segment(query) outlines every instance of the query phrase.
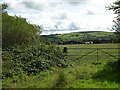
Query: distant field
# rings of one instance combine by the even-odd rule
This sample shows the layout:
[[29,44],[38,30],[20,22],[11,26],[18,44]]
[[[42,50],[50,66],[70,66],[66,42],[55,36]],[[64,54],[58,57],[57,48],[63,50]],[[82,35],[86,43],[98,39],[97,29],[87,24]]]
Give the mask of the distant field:
[[111,36],[112,35],[113,37],[114,33],[113,32],[109,32],[95,31],[90,31],[86,32],[77,32],[65,34],[60,34],[56,35],[57,37],[62,38],[81,38],[89,36],[92,37],[98,37]]
[[[118,53],[118,49],[112,49],[114,48],[118,48],[118,44],[75,44],[71,45],[59,45],[60,49],[61,48],[67,47],[68,49],[67,48],[68,53],[67,54],[70,59],[74,60],[78,59],[76,60],[105,60],[103,61],[110,60],[117,60],[119,54]],[[85,48],[90,48],[88,49],[83,49]],[[98,50],[96,49],[93,48],[98,48]],[[103,48],[105,49],[102,49]]]
[[44,37],[48,39],[53,43],[65,45],[66,44],[85,44],[87,42],[91,42],[95,44],[102,43],[112,43],[116,42],[116,37],[114,33],[115,32],[109,32],[95,31],[90,31],[88,32],[78,32],[63,34],[49,35],[45,35],[41,36]]

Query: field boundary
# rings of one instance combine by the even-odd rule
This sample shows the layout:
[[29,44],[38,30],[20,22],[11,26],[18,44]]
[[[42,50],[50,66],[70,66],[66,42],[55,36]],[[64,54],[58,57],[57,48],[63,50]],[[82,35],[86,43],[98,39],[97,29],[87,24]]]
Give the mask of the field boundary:
[[[82,59],[83,57],[85,57],[89,55],[89,56],[94,56],[98,60],[98,59],[100,60],[99,58],[100,58],[100,56],[105,56],[106,55],[109,58],[109,57],[113,57],[114,59],[119,59],[120,55],[119,54],[120,54],[120,48],[67,48],[67,47],[64,47],[65,48],[66,56],[70,57],[69,56],[76,57],[77,56],[76,60],[79,60]],[[76,54],[75,52],[74,54],[69,54],[70,53],[70,50],[73,50],[73,51],[85,51],[84,54],[81,55]],[[104,55],[99,55],[100,53],[103,53]],[[91,54],[95,53],[94,55],[90,55]],[[112,51],[111,53],[110,51]],[[115,53],[113,54],[113,53]],[[85,50],[86,50],[86,51]],[[113,51],[114,51],[114,52]],[[82,53],[82,52],[81,52]]]

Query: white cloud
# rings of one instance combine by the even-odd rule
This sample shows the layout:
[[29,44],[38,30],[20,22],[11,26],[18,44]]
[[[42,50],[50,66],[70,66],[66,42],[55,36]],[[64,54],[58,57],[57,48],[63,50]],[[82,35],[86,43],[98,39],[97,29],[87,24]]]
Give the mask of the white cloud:
[[91,0],[92,3],[101,4],[109,4],[115,2],[117,0]]
[[95,15],[99,15],[105,12],[103,11],[102,10],[95,7],[91,5],[85,8],[85,9],[80,12],[84,14],[94,15],[97,14]]
[[19,11],[34,10],[39,10],[37,11],[42,10],[46,10],[47,8],[47,10],[55,8],[57,5],[61,3],[61,0],[4,0],[3,2],[7,3],[9,7],[9,8],[7,9],[12,10],[16,11],[14,10]]
[[[112,11],[110,12],[105,10],[105,5],[109,5],[109,3],[111,3],[115,0],[4,0],[5,3],[6,1],[9,6],[9,10],[10,10],[9,14],[11,15],[15,15],[21,16],[27,18],[27,22],[28,21],[32,23],[40,25],[44,25],[45,29],[49,30],[52,29],[57,29],[58,27],[58,30],[65,29],[75,28],[79,27],[83,29],[88,29],[103,28],[107,28],[111,26],[112,25],[112,21],[114,16]],[[72,32],[70,31],[63,31],[63,32],[58,31],[59,33]],[[63,3],[64,2],[70,3],[70,5]],[[75,8],[75,12],[71,11]],[[87,6],[85,5],[86,6],[83,5],[87,3]],[[74,7],[70,7],[73,6],[74,4]],[[61,21],[61,24],[57,24],[60,23]],[[53,33],[57,33],[57,31],[56,32]],[[81,6],[82,4],[82,8]],[[49,33],[51,33],[50,31]],[[78,3],[80,4],[77,4]]]
[[[69,10],[56,10],[52,12],[52,14],[50,14],[50,15],[52,19],[75,19],[81,17],[78,15],[78,13],[74,13],[69,11]],[[51,13],[51,12],[50,12]]]
[[26,10],[27,9],[20,1],[14,0],[4,0],[3,2],[7,3],[8,5],[8,10]]

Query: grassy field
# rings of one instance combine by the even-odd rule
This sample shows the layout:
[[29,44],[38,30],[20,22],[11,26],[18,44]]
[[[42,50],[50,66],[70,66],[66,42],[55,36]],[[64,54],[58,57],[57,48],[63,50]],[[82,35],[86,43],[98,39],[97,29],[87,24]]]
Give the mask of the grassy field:
[[116,37],[114,33],[115,32],[110,32],[96,31],[87,31],[89,32],[85,31],[87,32],[76,32],[64,34],[49,35],[43,35],[41,36],[45,38],[49,38],[49,39],[52,43],[64,45],[65,44],[85,44],[87,42],[91,42],[95,44],[102,43],[112,43],[116,42]]
[[113,32],[109,32],[95,31],[90,31],[86,32],[77,32],[65,34],[60,34],[55,36],[61,38],[72,38],[70,39],[75,38],[82,38],[87,36],[98,37],[102,37],[112,35],[114,36],[114,33]]
[[[48,70],[41,72],[36,76],[28,76],[24,74],[24,73],[18,76],[14,76],[13,78],[7,78],[3,80],[3,87],[14,88],[118,88],[120,81],[118,77],[120,76],[120,74],[117,70],[113,68],[115,66],[112,66],[115,61],[113,59],[109,61],[110,60],[103,61],[105,60],[99,60],[99,62],[96,62],[96,60],[73,60],[69,58],[66,57],[66,61],[69,63],[68,67],[64,68],[52,68],[49,70]],[[76,47],[83,48],[118,48],[118,45],[116,44],[81,44],[77,45],[64,45],[58,46],[62,48],[65,47],[74,48],[72,47],[78,48]],[[74,50],[69,51],[72,53],[73,51]]]
[[71,45],[58,45],[61,47],[76,48],[118,48],[118,44],[75,44]]

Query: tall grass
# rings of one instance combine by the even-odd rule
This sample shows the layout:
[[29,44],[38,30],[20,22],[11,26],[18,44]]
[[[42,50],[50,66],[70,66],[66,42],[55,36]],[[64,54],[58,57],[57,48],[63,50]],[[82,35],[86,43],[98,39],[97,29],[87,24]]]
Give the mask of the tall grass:
[[[102,72],[98,74],[97,73],[98,71],[103,70],[104,70],[104,66],[107,64],[101,62],[101,64],[95,64],[91,62],[87,62],[75,61],[77,62],[73,62],[73,66],[70,66],[66,68],[51,68],[51,70],[47,70],[39,73],[38,75],[34,76],[28,76],[24,74],[20,76],[16,76],[12,78],[8,78],[4,80],[3,85],[3,87],[20,88],[118,88],[118,83],[114,81],[107,80],[107,73],[106,72]],[[101,79],[101,77],[106,78],[106,79]],[[95,77],[93,79],[93,76],[97,76]]]

